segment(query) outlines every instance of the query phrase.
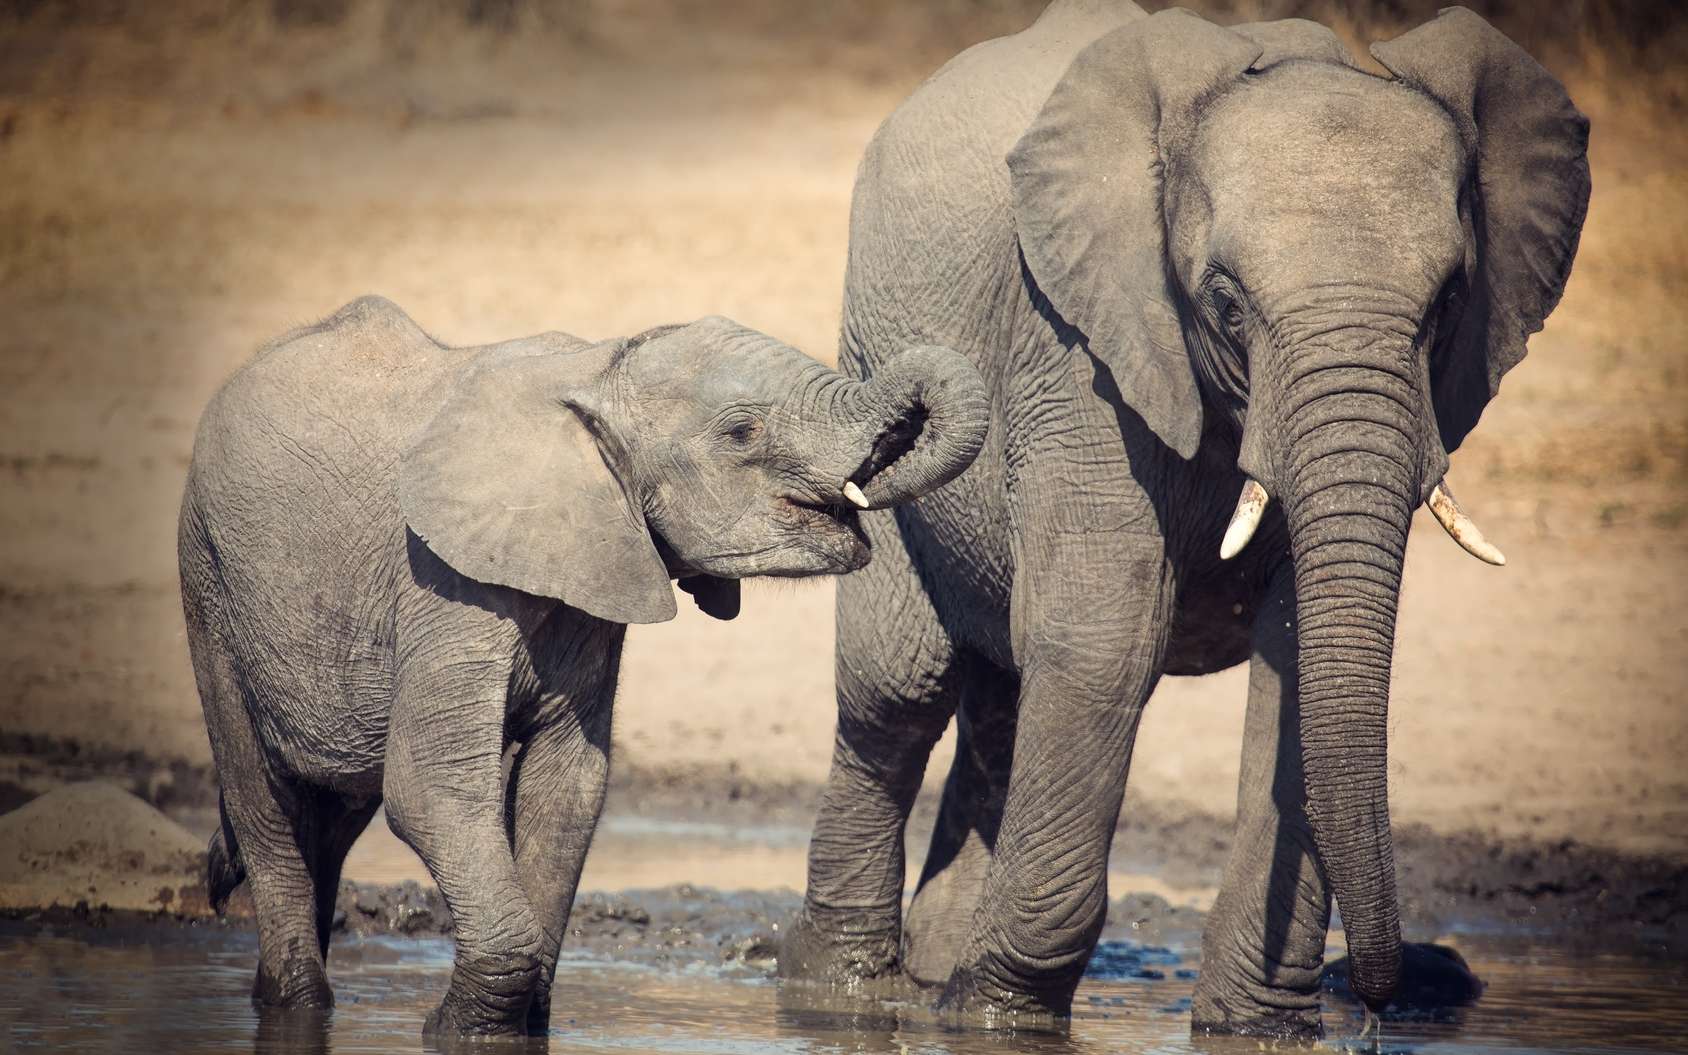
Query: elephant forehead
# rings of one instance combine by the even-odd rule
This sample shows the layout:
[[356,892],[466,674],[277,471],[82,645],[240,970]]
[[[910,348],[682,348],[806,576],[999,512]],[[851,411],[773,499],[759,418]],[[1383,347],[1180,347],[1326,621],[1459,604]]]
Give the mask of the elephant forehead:
[[769,337],[733,324],[717,325],[710,319],[653,340],[631,351],[625,364],[626,378],[639,399],[692,407],[704,415],[734,403],[774,404],[788,396],[803,367],[815,365],[813,360]]
[[1269,72],[1217,101],[1205,117],[1192,144],[1190,176],[1200,185],[1209,206],[1212,245],[1247,264],[1281,268],[1288,262],[1317,258],[1340,268],[1377,259],[1378,252],[1436,271],[1446,269],[1463,237],[1457,199],[1465,165],[1464,152],[1451,119],[1429,99],[1405,87],[1350,70],[1293,63],[1281,72]]

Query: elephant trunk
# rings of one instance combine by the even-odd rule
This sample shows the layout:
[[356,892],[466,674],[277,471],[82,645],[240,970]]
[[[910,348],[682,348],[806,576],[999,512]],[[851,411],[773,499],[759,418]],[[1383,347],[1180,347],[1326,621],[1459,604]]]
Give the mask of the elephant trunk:
[[1287,459],[1279,468],[1292,548],[1297,601],[1301,747],[1309,817],[1320,856],[1345,924],[1355,992],[1375,1011],[1390,1002],[1400,979],[1401,940],[1387,788],[1387,724],[1394,634],[1407,535],[1421,484],[1422,423],[1413,410],[1421,403],[1398,348],[1364,366],[1320,366],[1316,353],[1304,357],[1305,369],[1287,390]]
[[990,416],[988,395],[982,378],[969,360],[954,351],[939,346],[921,346],[901,352],[867,381],[849,384],[834,409],[839,423],[852,438],[839,450],[840,472],[854,503],[865,508],[886,508],[907,502],[948,483],[968,467],[982,448]]

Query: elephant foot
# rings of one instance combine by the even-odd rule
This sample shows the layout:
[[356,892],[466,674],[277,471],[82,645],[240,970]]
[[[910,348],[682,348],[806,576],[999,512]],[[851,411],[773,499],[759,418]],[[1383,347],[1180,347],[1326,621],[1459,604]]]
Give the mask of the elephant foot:
[[852,986],[876,980],[894,978],[899,975],[898,924],[894,918],[889,922],[860,913],[840,915],[817,914],[806,906],[787,929],[778,954],[778,975],[783,978]]
[[958,1024],[988,1029],[1058,1033],[1066,1033],[1070,1022],[1070,991],[1066,1002],[1060,1003],[1032,993],[1012,991],[989,981],[984,973],[976,966],[956,968],[934,1008],[940,1017]]
[[1312,1041],[1324,1035],[1320,1015],[1319,966],[1316,960],[1312,964],[1292,965],[1277,962],[1264,978],[1258,965],[1269,960],[1259,953],[1229,957],[1212,957],[1204,962],[1192,999],[1191,1034],[1201,1036],[1243,1036],[1293,1041]]
[[1324,1035],[1316,995],[1309,1006],[1294,1006],[1306,1003],[1305,993],[1293,992],[1284,994],[1286,1006],[1274,1006],[1271,999],[1228,1002],[1221,998],[1206,997],[1199,993],[1192,1005],[1191,1034],[1197,1036],[1240,1036],[1289,1041],[1305,1042],[1317,1040]]
[[924,987],[942,987],[948,982],[959,963],[969,937],[975,910],[982,895],[986,875],[991,858],[974,834],[947,867],[925,880],[916,892],[905,917],[901,952],[903,969],[912,980]]
[[525,1031],[528,1036],[546,1036],[549,1032],[551,1005],[549,990],[536,994],[529,1006],[526,1018]]
[[314,961],[291,961],[277,970],[272,970],[261,964],[256,976],[252,993],[252,1002],[261,1010],[290,1011],[327,1011],[334,1006],[334,998],[323,968]]
[[922,987],[931,988],[944,986],[954,973],[967,938],[971,915],[956,916],[941,914],[921,915],[914,910],[920,906],[917,900],[905,925],[902,952],[903,969],[909,978]]
[[[534,1001],[541,992],[540,965],[537,957],[524,952],[511,952],[492,956],[473,957],[459,963],[454,970],[451,983],[441,1003],[427,1018],[422,1032],[428,1036],[484,1038],[527,1036]],[[548,1012],[548,993],[541,1012]]]
[[424,1036],[454,1038],[480,1038],[519,1037],[528,1035],[528,1019],[525,1011],[514,1017],[475,1006],[470,1002],[456,1000],[449,994],[426,1019],[422,1031]]
[[[1485,987],[1460,954],[1452,948],[1434,943],[1403,943],[1401,979],[1395,996],[1385,1011],[1385,1017],[1396,1013],[1413,1014],[1470,1006],[1476,1002]],[[1323,981],[1326,990],[1344,999],[1357,1000],[1349,985],[1348,960],[1345,956],[1326,967]]]

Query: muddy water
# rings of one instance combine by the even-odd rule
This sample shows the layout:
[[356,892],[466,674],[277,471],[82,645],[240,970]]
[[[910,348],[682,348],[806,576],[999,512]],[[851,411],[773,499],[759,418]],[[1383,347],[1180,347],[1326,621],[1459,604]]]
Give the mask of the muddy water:
[[[452,949],[441,939],[342,938],[335,947],[330,971],[340,1004],[328,1020],[259,1019],[247,999],[257,946],[251,933],[225,928],[57,929],[11,923],[0,925],[0,1050],[65,1052],[404,1052],[430,1050],[418,1028],[445,985]],[[1003,1052],[1250,1052],[1259,1050],[1254,1041],[1194,1040],[1188,1036],[1188,1002],[1196,970],[1193,952],[1112,941],[1102,947],[1082,988],[1067,1036],[993,1034],[944,1028],[917,1002],[838,1003],[770,978],[768,964],[656,966],[578,953],[559,965],[556,1015],[547,1048],[553,1052],[761,1053],[877,1052],[948,1053]],[[1679,1051],[1688,1046],[1688,968],[1681,964],[1616,957],[1577,959],[1543,945],[1473,936],[1455,941],[1490,984],[1479,1006],[1439,1021],[1387,1022],[1379,1049],[1386,1052]],[[1326,998],[1327,1047],[1372,1050],[1357,1010]],[[472,1050],[540,1051],[546,1040]]]

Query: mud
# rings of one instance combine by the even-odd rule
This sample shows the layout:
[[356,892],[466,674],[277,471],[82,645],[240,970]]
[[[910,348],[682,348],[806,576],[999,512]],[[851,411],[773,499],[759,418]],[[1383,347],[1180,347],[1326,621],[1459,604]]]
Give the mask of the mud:
[[[1471,833],[1446,834],[1408,823],[1396,827],[1396,855],[1404,927],[1409,937],[1426,940],[1453,930],[1531,935],[1580,950],[1635,952],[1688,959],[1688,863],[1672,858],[1625,854],[1568,841],[1503,840]],[[676,831],[695,843],[721,842],[726,831],[742,839],[802,839],[819,799],[818,785],[751,783],[735,773],[698,767],[679,773],[653,773],[634,767],[615,769],[603,830],[631,827],[648,840]],[[617,943],[680,957],[772,939],[796,908],[795,895],[760,893],[731,897],[680,884],[645,895],[582,894],[570,935],[595,950]],[[1229,852],[1230,826],[1223,818],[1165,811],[1151,803],[1128,806],[1116,836],[1114,871],[1154,877],[1174,892],[1214,888]],[[152,762],[133,752],[115,759],[65,743],[32,741],[33,761],[10,760],[33,788],[93,770],[117,774],[139,796],[195,833],[210,833],[216,800],[215,776],[203,767]],[[357,935],[445,935],[450,920],[442,899],[430,884],[347,882],[342,883],[337,926]],[[1160,894],[1117,890],[1109,919],[1145,940],[1173,940],[1199,934],[1203,913],[1187,899],[1176,905]],[[933,796],[923,794],[911,819],[908,842],[911,865],[923,855],[937,809]],[[205,915],[202,900],[190,896],[151,917],[157,923],[192,921]],[[79,914],[61,908],[42,918],[89,923],[114,919],[131,922],[145,915],[102,913],[97,902]],[[229,910],[237,918],[251,913],[242,887]],[[601,834],[596,853],[613,854],[614,838]],[[747,871],[739,881],[766,889],[766,880]],[[712,936],[701,928],[706,924],[724,929]],[[19,789],[26,802],[36,792]]]

